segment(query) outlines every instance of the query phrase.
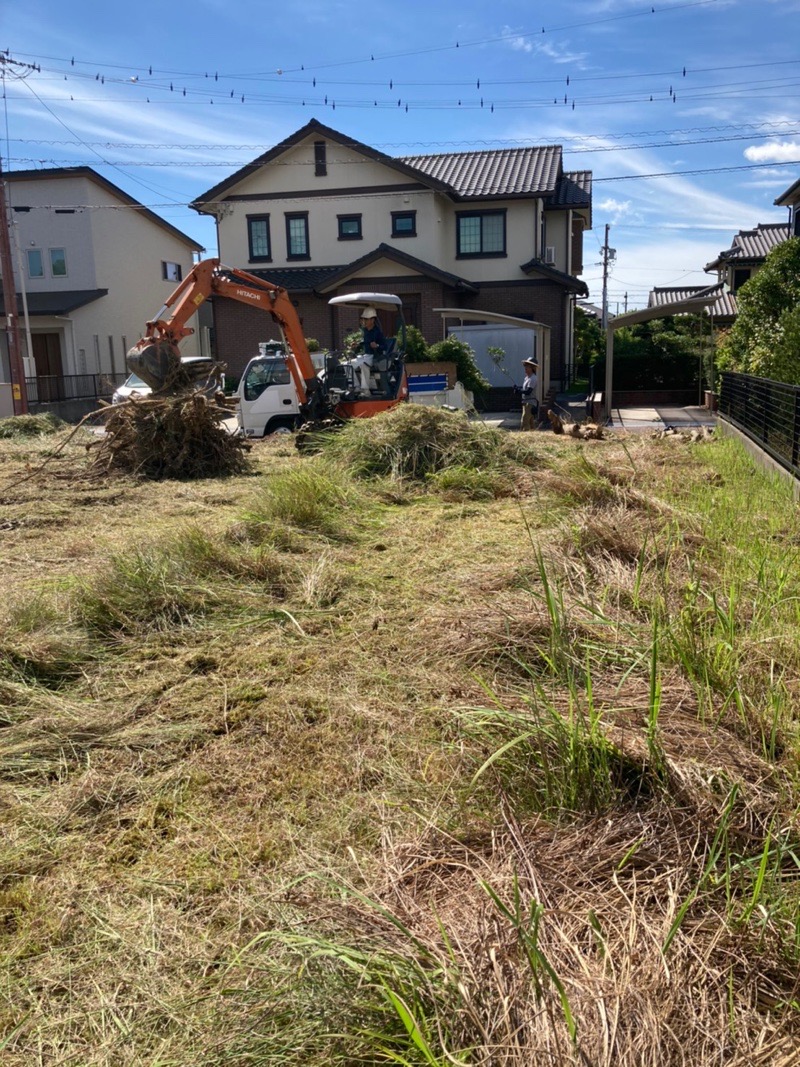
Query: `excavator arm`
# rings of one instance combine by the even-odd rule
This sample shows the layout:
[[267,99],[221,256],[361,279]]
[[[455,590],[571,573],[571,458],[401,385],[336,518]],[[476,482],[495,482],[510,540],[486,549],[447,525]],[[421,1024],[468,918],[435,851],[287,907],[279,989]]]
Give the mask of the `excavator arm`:
[[212,296],[229,298],[270,313],[282,331],[286,344],[288,366],[301,407],[314,407],[319,387],[319,381],[304,338],[301,322],[285,288],[244,271],[224,266],[216,259],[207,259],[196,264],[170,296],[156,318],[146,324],[146,333],[126,355],[128,366],[156,392],[170,391],[191,385],[181,364],[179,352],[179,343],[195,331],[185,324],[205,300]]

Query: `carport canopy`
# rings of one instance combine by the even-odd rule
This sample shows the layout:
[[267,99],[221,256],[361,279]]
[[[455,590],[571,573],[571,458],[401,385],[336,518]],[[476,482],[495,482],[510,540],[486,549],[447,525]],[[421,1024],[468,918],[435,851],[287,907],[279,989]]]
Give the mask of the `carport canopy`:
[[487,323],[517,327],[533,331],[536,336],[536,354],[539,365],[537,394],[539,394],[539,399],[549,391],[550,381],[550,349],[551,327],[543,323],[503,314],[475,309],[453,308],[433,308],[432,310],[440,314],[443,320],[450,318],[460,319],[464,322]]
[[625,313],[609,319],[606,330],[606,363],[605,386],[603,396],[603,418],[607,421],[610,417],[612,406],[614,338],[615,330],[655,319],[684,314],[700,314],[717,299],[717,294],[699,296]]

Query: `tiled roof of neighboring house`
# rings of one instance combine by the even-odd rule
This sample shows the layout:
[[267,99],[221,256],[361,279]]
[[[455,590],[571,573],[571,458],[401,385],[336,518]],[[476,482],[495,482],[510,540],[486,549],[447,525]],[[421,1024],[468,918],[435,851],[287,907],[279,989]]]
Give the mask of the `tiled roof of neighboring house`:
[[381,244],[373,250],[351,263],[339,268],[319,287],[322,291],[329,289],[358,273],[361,269],[382,258],[393,260],[402,266],[410,268],[425,276],[444,283],[454,289],[476,293],[477,287],[467,280],[450,273],[387,244]]
[[675,302],[713,294],[716,298],[713,304],[707,306],[707,311],[716,319],[728,319],[733,320],[737,314],[737,303],[735,295],[720,284],[715,286],[703,287],[662,287],[651,290],[648,299],[648,307],[658,307]]
[[[12,171],[4,173],[4,180],[11,184],[12,190],[14,182],[21,181],[61,179],[75,177],[85,177],[104,188],[121,201],[137,208],[137,213],[146,217],[186,244],[191,250],[199,252],[206,251],[202,245],[175,227],[88,166],[75,166],[27,170]],[[13,197],[8,198],[13,202],[9,204],[9,208],[24,206],[13,201]]]
[[539,273],[582,296],[588,297],[589,290],[585,283],[576,277],[560,271],[555,268],[544,263],[539,258],[534,258],[519,267],[525,274]]
[[[26,297],[29,315],[35,316],[64,315],[109,294],[107,289],[67,291],[35,292],[28,292]],[[18,315],[23,315],[22,294],[17,294]],[[0,295],[0,315],[5,315],[5,305],[2,295]]]
[[731,248],[720,253],[717,259],[706,265],[705,270],[709,271],[717,268],[723,264],[732,262],[746,264],[763,261],[771,250],[788,239],[790,235],[788,223],[759,224],[755,229],[740,231],[734,238]]
[[774,200],[774,204],[778,206],[791,206],[800,202],[800,179],[797,179],[787,190]]
[[561,166],[562,146],[550,145],[537,147],[420,155],[402,157],[399,161],[448,186],[460,198],[504,198],[552,193],[556,190]]
[[328,266],[326,267],[301,267],[266,269],[255,269],[250,271],[253,275],[267,281],[273,282],[291,292],[311,292],[323,285],[331,276],[339,273],[343,268],[339,266]]

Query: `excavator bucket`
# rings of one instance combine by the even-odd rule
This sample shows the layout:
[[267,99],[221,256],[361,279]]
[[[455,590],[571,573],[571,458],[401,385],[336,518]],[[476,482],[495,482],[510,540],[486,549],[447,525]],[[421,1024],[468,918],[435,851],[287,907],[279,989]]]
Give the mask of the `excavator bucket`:
[[129,350],[126,356],[128,368],[156,392],[172,391],[174,378],[181,372],[181,362],[176,347],[164,340],[154,342],[140,342]]
[[152,342],[142,341],[129,350],[125,359],[129,368],[158,394],[176,394],[200,388],[209,395],[222,388],[221,366],[211,359],[192,358],[182,361],[175,346],[166,340]]

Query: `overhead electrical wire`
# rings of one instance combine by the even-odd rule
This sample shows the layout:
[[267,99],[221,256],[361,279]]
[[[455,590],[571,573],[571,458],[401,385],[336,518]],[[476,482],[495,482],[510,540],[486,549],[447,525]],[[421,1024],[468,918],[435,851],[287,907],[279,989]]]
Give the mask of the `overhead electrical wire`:
[[[593,19],[584,19],[572,23],[519,32],[515,31],[477,40],[459,41],[449,44],[382,54],[371,53],[360,57],[324,63],[306,63],[293,67],[282,65],[269,73],[284,75],[290,73],[364,64],[475,47],[483,47],[490,44],[536,37],[543,35],[643,17],[669,14],[675,11],[724,4],[728,0],[688,0],[688,2],[659,6],[649,3],[634,11]],[[76,60],[80,63],[100,68],[138,71],[140,75],[145,71],[177,77],[197,77],[217,81],[222,80],[251,78],[253,74],[210,72],[212,68],[201,72],[181,71],[155,68],[150,65],[137,67],[120,64],[90,64],[86,61]],[[32,53],[21,52],[17,54],[50,61],[76,63],[75,57],[39,57]]]
[[[564,150],[579,151],[614,151],[616,146],[599,145],[596,149],[586,148],[583,142],[618,140],[633,137],[674,137],[706,133],[720,133],[727,130],[755,131],[720,140],[747,140],[753,138],[795,134],[796,130],[786,128],[797,126],[796,120],[785,120],[771,122],[725,124],[704,127],[595,133],[577,136],[577,142]],[[71,141],[37,138],[10,138],[10,144],[39,144],[51,146],[82,145],[109,149],[154,150],[233,150],[265,152],[277,146],[277,142],[260,142],[238,143],[119,142],[75,140]],[[378,149],[401,148],[460,148],[488,147],[492,145],[523,147],[540,145],[529,138],[479,138],[453,141],[396,141],[388,142],[370,141],[371,147]],[[716,143],[717,137],[692,141],[670,141],[664,145],[669,147],[695,143]],[[362,143],[343,138],[339,143],[342,148],[361,149]],[[631,148],[656,147],[662,145],[632,145]]]

